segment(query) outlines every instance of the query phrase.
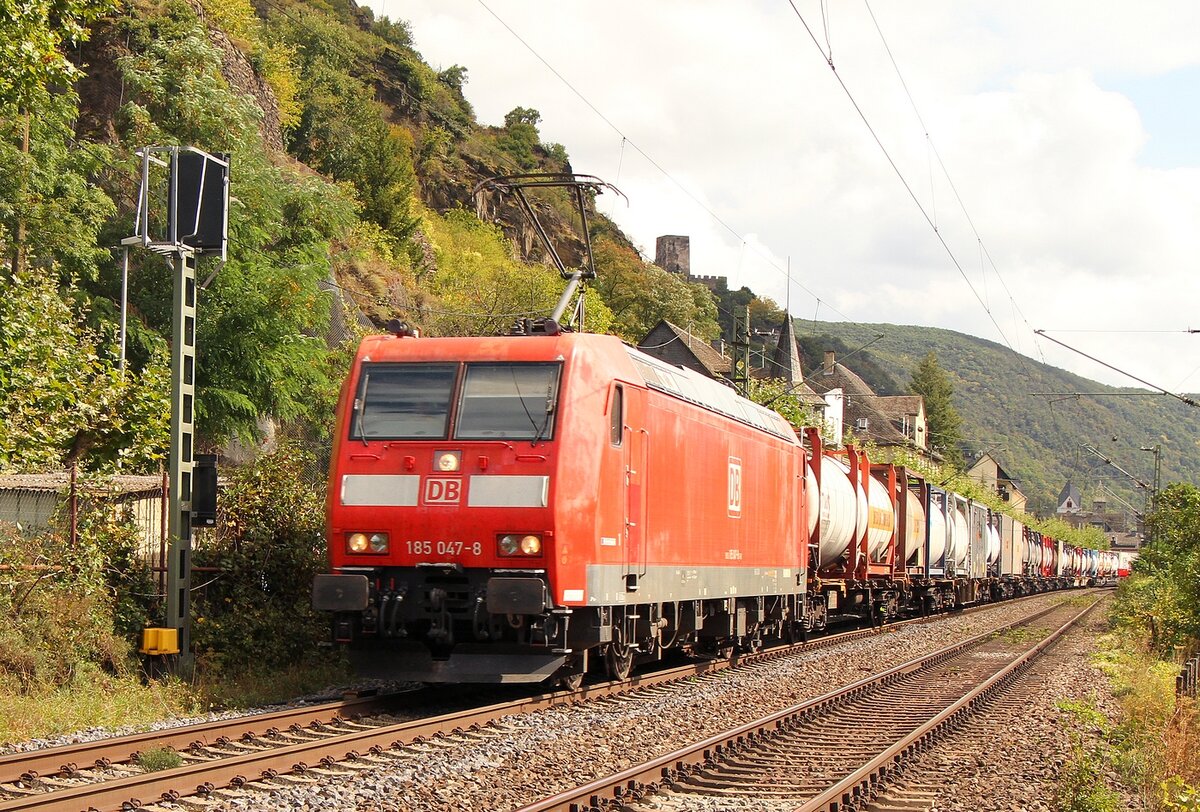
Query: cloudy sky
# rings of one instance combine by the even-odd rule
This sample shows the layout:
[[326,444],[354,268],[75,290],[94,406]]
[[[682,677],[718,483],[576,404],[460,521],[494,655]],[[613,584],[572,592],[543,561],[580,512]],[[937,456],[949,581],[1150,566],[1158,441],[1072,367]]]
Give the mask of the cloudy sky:
[[540,110],[542,140],[566,145],[575,171],[597,175],[621,188],[630,201],[600,200],[651,260],[658,234],[690,235],[693,273],[719,275],[775,299],[799,317],[944,327],[995,340],[1027,355],[1116,386],[1136,383],[1034,333],[1034,329],[1170,391],[1200,390],[1200,322],[1200,2],[1041,1],[1028,2],[789,0],[604,0],[372,0],[375,13],[410,21],[418,50],[433,67],[466,66],[466,93],[482,123],[498,124],[517,105]]

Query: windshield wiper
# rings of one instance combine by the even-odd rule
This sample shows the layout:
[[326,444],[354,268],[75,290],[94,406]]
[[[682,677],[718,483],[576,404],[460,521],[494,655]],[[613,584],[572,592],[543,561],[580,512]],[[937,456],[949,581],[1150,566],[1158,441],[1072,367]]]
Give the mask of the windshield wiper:
[[356,427],[360,438],[364,446],[369,446],[363,426],[363,418],[366,410],[368,386],[369,386],[370,374],[366,373],[364,377],[362,389],[362,398],[357,403]]
[[552,420],[552,416],[556,408],[556,383],[557,375],[552,374],[551,378],[548,384],[546,399],[545,417],[542,424],[537,430],[534,438],[531,443],[531,447],[535,446],[537,442],[541,441]]

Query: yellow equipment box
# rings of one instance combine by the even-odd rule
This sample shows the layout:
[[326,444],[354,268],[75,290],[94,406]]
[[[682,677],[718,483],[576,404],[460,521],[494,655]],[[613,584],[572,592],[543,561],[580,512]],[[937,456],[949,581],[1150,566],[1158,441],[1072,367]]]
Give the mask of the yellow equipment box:
[[178,629],[174,628],[143,628],[142,645],[139,649],[140,653],[154,656],[159,655],[171,655],[180,653],[178,642]]

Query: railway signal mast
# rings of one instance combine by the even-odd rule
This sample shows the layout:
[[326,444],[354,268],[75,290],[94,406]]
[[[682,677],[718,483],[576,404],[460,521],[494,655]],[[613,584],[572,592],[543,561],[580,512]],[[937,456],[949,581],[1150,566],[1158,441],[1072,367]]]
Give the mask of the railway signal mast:
[[150,656],[181,656],[173,662],[181,669],[190,668],[190,586],[192,529],[197,526],[216,526],[216,480],[215,457],[193,455],[197,310],[196,260],[203,254],[226,260],[228,227],[229,155],[213,155],[192,147],[145,147],[136,152],[140,160],[140,182],[134,235],[123,239],[122,320],[122,359],[124,334],[129,247],[136,246],[166,258],[173,270],[171,373],[172,383],[168,494],[168,540],[166,561],[166,614],[164,627],[145,629],[141,651]]

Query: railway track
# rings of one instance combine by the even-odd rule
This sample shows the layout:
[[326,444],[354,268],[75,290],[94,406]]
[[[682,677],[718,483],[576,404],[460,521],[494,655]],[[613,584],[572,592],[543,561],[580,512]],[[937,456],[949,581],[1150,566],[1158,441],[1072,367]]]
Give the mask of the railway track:
[[588,812],[619,809],[623,812],[677,812],[719,808],[812,812],[863,809],[915,758],[1022,674],[1037,657],[1095,605],[1095,601],[1082,610],[1070,605],[1055,606],[999,631],[986,633],[896,666],[852,684],[601,779],[523,807],[520,812]]
[[[187,796],[217,800],[233,792],[315,780],[321,776],[395,764],[414,757],[412,747],[455,733],[484,736],[483,727],[504,717],[530,713],[542,709],[618,696],[679,680],[714,674],[730,667],[754,666],[881,634],[877,629],[861,629],[727,660],[700,662],[638,676],[628,682],[588,685],[576,691],[555,692],[399,722],[386,715],[395,711],[395,697],[371,697],[336,703],[0,757],[0,812],[19,810],[111,810],[145,808]],[[185,762],[181,767],[148,773],[135,766],[137,751],[167,747],[178,751]],[[884,627],[883,635],[912,624],[936,622],[932,619],[920,619]]]

